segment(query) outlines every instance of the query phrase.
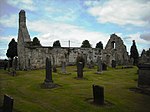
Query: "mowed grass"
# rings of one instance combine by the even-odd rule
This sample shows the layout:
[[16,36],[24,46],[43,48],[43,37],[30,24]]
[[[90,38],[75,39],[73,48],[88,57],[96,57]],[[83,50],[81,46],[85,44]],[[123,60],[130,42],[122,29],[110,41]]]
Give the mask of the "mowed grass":
[[[74,66],[67,67],[67,71],[71,73],[71,75],[65,75],[57,73],[53,73],[53,79],[54,83],[61,85],[57,88],[51,89],[43,89],[39,86],[44,82],[45,76],[45,69],[40,70],[24,71],[17,71],[17,76],[13,77],[8,74],[8,71],[0,70],[0,105],[2,105],[3,99],[3,94],[8,94],[14,98],[14,112],[150,112],[150,96],[134,92],[128,89],[137,86],[137,69],[136,67],[128,69],[114,69],[110,68],[106,71],[101,74],[95,74],[97,68],[93,69],[84,68],[84,80],[79,80],[75,78],[77,76],[76,71],[76,67]],[[90,103],[86,100],[93,97],[92,88],[93,84],[104,86],[105,96],[105,100],[113,104],[109,106],[96,106]],[[58,68],[58,73],[62,69]]]

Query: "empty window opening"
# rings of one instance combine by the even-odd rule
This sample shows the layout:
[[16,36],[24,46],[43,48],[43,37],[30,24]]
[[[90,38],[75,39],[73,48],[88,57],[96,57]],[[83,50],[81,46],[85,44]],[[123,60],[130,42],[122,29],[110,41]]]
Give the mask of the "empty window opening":
[[113,41],[112,40],[111,45],[114,50],[116,48],[116,44],[115,41]]

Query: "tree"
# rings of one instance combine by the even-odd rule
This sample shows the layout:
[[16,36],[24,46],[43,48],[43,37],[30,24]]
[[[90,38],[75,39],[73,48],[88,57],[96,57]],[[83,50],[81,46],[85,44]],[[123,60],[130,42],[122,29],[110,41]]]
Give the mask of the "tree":
[[53,43],[53,47],[61,47],[60,41],[58,40]]
[[9,63],[11,63],[14,57],[17,56],[18,56],[17,51],[17,43],[14,38],[10,41],[10,42],[8,46],[8,50],[7,51],[6,56],[11,59],[11,62]]
[[96,44],[96,48],[98,48],[103,49],[103,45],[101,41]]
[[91,45],[88,40],[84,40],[82,43],[81,47],[84,48],[91,48]]
[[133,40],[133,43],[130,50],[130,58],[133,58],[134,60],[133,64],[136,65],[138,64],[139,55],[136,45],[135,40]]
[[39,39],[36,37],[34,37],[33,40],[33,45],[36,46],[41,46]]

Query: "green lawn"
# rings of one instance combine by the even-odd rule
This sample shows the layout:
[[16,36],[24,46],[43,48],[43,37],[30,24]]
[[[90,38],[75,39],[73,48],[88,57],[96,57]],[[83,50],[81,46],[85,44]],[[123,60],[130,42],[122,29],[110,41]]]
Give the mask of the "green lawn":
[[[71,73],[71,75],[65,75],[53,73],[53,77],[54,83],[58,84],[61,86],[53,89],[42,89],[40,86],[43,82],[45,78],[45,70],[20,71],[17,71],[17,76],[13,77],[8,74],[8,71],[0,70],[0,105],[2,105],[3,98],[3,94],[8,94],[14,98],[14,112],[150,112],[150,96],[141,94],[129,90],[129,88],[136,87],[137,85],[137,69],[136,67],[128,69],[114,69],[110,68],[106,71],[99,75],[95,73],[97,69],[89,69],[85,68],[84,77],[86,78],[83,80],[78,80],[73,77],[77,76],[75,71],[76,67],[71,66],[67,67],[67,71]],[[99,107],[91,104],[85,99],[92,98],[92,84],[95,84],[104,86],[105,94],[105,99],[114,105],[108,106],[101,106]],[[59,73],[61,68],[58,68]]]

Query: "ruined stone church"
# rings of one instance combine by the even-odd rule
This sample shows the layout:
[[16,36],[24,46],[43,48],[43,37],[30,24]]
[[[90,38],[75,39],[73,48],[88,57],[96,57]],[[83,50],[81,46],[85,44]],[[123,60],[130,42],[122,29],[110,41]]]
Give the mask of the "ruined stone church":
[[60,65],[62,61],[64,61],[69,65],[75,64],[77,56],[81,53],[84,58],[86,63],[90,63],[91,61],[95,63],[97,63],[97,57],[100,56],[103,62],[107,64],[109,66],[111,66],[113,60],[114,61],[115,60],[117,65],[123,65],[128,64],[129,60],[128,52],[127,51],[122,39],[118,36],[116,34],[112,34],[105,48],[105,49],[94,48],[90,48],[70,47],[64,47],[56,48],[52,47],[36,46],[32,44],[33,42],[30,37],[26,24],[26,17],[24,9],[19,12],[19,21],[18,40],[18,61],[19,69],[23,70],[34,69],[44,68],[45,67],[45,63],[46,57],[50,58],[52,63],[52,65]]

